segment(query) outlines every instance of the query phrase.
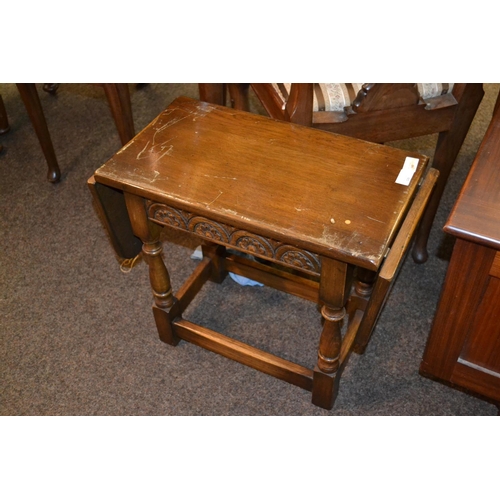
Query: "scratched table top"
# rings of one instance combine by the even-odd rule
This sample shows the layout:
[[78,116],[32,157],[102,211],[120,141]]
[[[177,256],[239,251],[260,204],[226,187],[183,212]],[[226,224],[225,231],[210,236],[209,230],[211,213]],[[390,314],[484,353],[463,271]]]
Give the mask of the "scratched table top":
[[[428,160],[425,156],[284,122],[257,115],[180,97],[99,169],[94,173],[97,182],[246,230],[323,255],[372,269],[378,268],[412,200]],[[419,161],[407,185],[396,183],[408,156]]]

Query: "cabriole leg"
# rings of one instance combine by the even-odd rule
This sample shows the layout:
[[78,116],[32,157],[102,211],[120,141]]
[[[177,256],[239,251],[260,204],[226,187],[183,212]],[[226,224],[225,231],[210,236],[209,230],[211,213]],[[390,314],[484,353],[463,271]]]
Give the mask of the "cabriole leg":
[[60,171],[53,145],[42,108],[35,83],[17,83],[17,88],[24,103],[33,127],[38,138],[48,166],[47,178],[50,182],[57,183],[60,179]]

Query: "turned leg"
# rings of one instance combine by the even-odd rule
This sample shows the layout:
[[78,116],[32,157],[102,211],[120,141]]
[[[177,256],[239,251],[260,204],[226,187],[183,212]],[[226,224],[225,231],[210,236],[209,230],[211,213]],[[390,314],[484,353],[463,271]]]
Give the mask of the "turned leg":
[[132,111],[131,102],[128,84],[120,83],[105,83],[107,84],[102,84],[110,107],[113,118],[117,128],[122,145],[126,144],[135,136],[135,132]]
[[323,305],[321,309],[321,313],[324,320],[324,325],[319,344],[317,366],[323,373],[334,373],[338,370],[339,366],[341,343],[341,333],[342,321],[345,316],[345,308],[332,307]]
[[[356,298],[357,308],[365,311],[368,303],[372,294],[377,277],[377,272],[367,270],[362,268],[358,268],[357,271],[354,287],[354,295]],[[362,332],[358,331],[358,335],[356,337],[353,349],[357,354],[363,354],[369,341],[371,330],[367,335],[362,335]],[[350,313],[354,314],[355,310]]]
[[324,324],[319,343],[317,364],[314,370],[313,380],[312,401],[315,405],[328,409],[332,408],[337,394],[340,364],[340,358],[342,339],[341,335],[342,321],[345,316],[345,305],[350,287],[350,277],[353,271],[347,264],[329,259],[322,259],[322,265],[319,294],[322,305],[321,313],[324,319]]
[[467,89],[462,97],[450,130],[442,132],[439,135],[432,166],[440,172],[432,195],[420,223],[416,236],[412,252],[412,257],[416,263],[424,263],[428,260],[427,244],[434,219],[451,170],[473,120],[478,107],[484,94],[482,84],[468,84]]
[[158,225],[148,220],[145,208],[144,199],[138,196],[125,193],[126,204],[134,234],[141,239],[143,243],[142,252],[149,269],[150,282],[154,297],[153,312],[160,339],[168,344],[175,345],[181,340],[175,335],[172,326],[172,322],[177,316],[177,303],[173,295],[168,271],[162,257],[162,245],[160,239],[160,229]]
[[376,272],[367,270],[359,267],[360,268],[356,268],[352,292],[347,307],[347,311],[350,321],[352,320],[357,310],[364,311],[370,298],[377,275]]
[[48,165],[48,172],[47,177],[50,182],[58,182],[60,179],[60,172],[57,160],[47,125],[35,84],[31,83],[19,83],[16,84],[38,138]]

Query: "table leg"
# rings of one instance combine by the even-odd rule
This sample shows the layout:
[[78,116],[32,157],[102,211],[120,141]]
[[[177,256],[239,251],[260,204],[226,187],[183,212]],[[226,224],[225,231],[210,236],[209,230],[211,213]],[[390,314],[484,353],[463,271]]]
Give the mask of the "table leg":
[[332,409],[338,390],[341,346],[342,342],[341,333],[342,321],[346,315],[345,306],[351,285],[352,275],[352,267],[342,262],[324,258],[322,262],[319,296],[322,306],[321,313],[325,321],[319,344],[317,365],[314,370],[312,397],[313,404],[328,409]]
[[211,268],[211,281],[219,284],[223,282],[226,277],[228,273],[224,268],[224,260],[227,254],[226,248],[220,245],[205,242],[202,246],[203,257],[209,257],[212,263]]
[[[368,270],[362,268],[358,268],[354,288],[353,298],[358,299],[353,301],[354,306],[365,311],[372,295],[377,278],[377,272]],[[369,331],[363,332],[358,332],[354,343],[353,350],[358,354],[362,354],[364,353],[371,335],[371,328]],[[351,314],[355,312],[353,310]]]
[[169,274],[162,257],[162,245],[160,239],[160,226],[148,220],[145,205],[145,199],[129,193],[124,193],[128,212],[134,234],[142,240],[143,244],[142,251],[149,268],[149,276],[154,298],[153,309],[154,316],[160,339],[168,344],[175,345],[180,341],[172,327],[172,322],[177,316],[177,303],[173,295]]
[[49,181],[55,183],[60,180],[60,171],[53,145],[42,108],[35,83],[17,83],[17,87],[25,106],[40,144],[48,166],[48,170],[47,177]]

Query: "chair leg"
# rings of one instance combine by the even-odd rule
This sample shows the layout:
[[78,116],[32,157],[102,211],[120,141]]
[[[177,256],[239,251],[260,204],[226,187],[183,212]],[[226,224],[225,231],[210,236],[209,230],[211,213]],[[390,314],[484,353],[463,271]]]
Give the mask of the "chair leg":
[[104,89],[111,111],[114,120],[119,134],[122,145],[126,144],[135,136],[135,132],[132,111],[129,89],[128,88],[128,84],[107,83],[102,85]]
[[468,84],[467,94],[462,97],[454,119],[452,128],[439,134],[437,145],[432,166],[439,171],[439,176],[433,193],[421,221],[416,237],[412,252],[412,257],[416,263],[425,263],[428,258],[427,243],[434,219],[449,175],[484,94],[482,84]]
[[16,84],[38,138],[48,165],[48,172],[47,177],[50,182],[58,182],[60,179],[60,172],[57,160],[47,125],[35,84],[33,83],[19,83]]
[[227,84],[231,102],[231,107],[238,110],[249,111],[249,84],[238,84],[230,83],[232,84]]
[[500,108],[500,91],[499,94],[498,93],[494,108],[493,115],[497,115],[496,114]]
[[8,132],[10,128],[6,111],[2,97],[0,96],[0,134],[4,134]]
[[43,90],[48,93],[53,95],[56,94],[60,84],[58,83],[45,83],[43,86]]
[[200,100],[204,102],[221,105],[225,105],[226,99],[226,85],[222,83],[200,83],[198,84]]

